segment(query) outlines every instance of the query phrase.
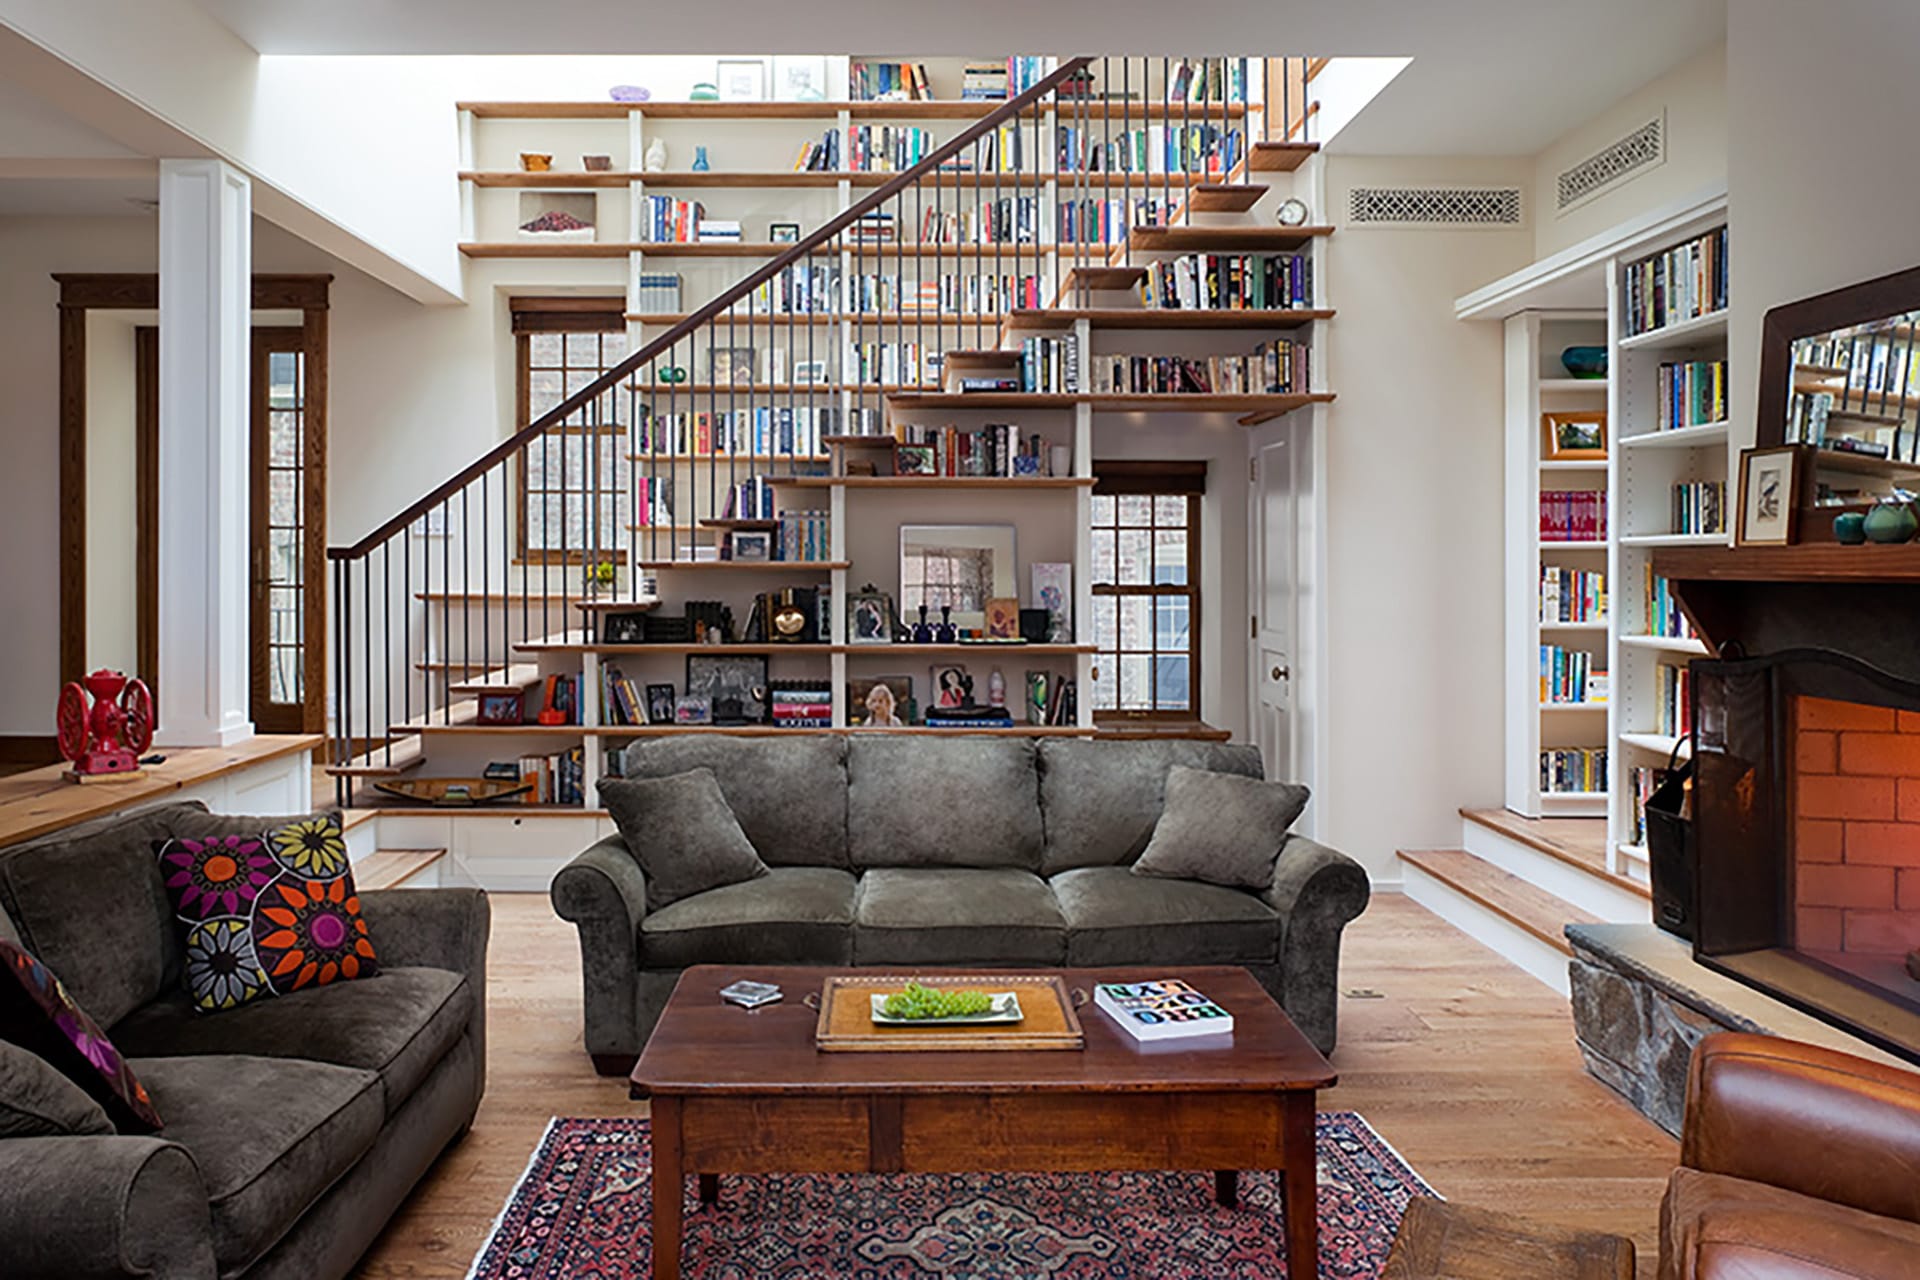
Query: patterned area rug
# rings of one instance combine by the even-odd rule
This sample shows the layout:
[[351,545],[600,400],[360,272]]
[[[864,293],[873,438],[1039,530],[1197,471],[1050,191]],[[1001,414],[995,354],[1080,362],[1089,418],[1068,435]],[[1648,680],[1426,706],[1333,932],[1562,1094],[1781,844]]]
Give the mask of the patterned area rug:
[[[1237,1210],[1217,1205],[1209,1171],[1086,1174],[723,1176],[716,1207],[695,1207],[689,1178],[683,1271],[690,1280],[794,1280],[828,1277],[868,1280],[1282,1280],[1287,1274],[1278,1178],[1267,1173],[1243,1173]],[[555,1118],[468,1276],[471,1280],[643,1280],[650,1275],[650,1159],[647,1121]],[[1409,1200],[1434,1192],[1356,1112],[1327,1112],[1318,1117],[1320,1273],[1323,1280],[1375,1280]]]

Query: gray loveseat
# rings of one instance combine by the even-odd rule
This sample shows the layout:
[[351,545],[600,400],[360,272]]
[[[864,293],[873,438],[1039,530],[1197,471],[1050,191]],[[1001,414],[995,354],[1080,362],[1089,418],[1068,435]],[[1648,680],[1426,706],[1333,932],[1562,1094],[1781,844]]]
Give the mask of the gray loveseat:
[[1369,901],[1368,878],[1353,859],[1297,834],[1286,834],[1272,883],[1261,893],[1130,873],[1159,819],[1167,773],[1175,765],[1260,776],[1257,748],[1186,741],[1106,741],[993,737],[795,734],[791,737],[707,735],[662,738],[627,749],[628,777],[661,777],[707,766],[771,874],[648,909],[646,875],[620,835],[599,841],[558,873],[550,891],[557,912],[578,927],[584,973],[586,1046],[603,1075],[629,1071],[683,969],[700,964],[1075,966],[1234,964],[1249,968],[1323,1052],[1335,1047],[1340,933]]
[[[88,825],[0,851],[0,935],[38,956],[103,1028],[147,1088],[165,1127],[155,1136],[116,1135],[95,1103],[73,1086],[62,1112],[81,1117],[78,1135],[0,1137],[0,1274],[11,1280],[80,1280],[132,1276],[187,1280],[344,1277],[438,1155],[472,1123],[485,1083],[484,1014],[488,903],[478,890],[391,890],[359,895],[381,969],[376,977],[303,990],[208,1016],[194,1013],[180,985],[183,957],[150,843],[157,838],[261,831],[283,819],[218,817],[196,804],[174,804]],[[67,1083],[29,1053],[0,1052],[0,1122],[47,1109],[48,1091]]]

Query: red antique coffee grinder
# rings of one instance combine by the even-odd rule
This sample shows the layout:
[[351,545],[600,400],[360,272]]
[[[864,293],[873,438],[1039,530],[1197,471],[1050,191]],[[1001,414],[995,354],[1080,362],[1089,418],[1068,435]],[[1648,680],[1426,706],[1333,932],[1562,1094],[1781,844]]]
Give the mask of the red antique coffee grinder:
[[64,776],[76,782],[129,780],[143,775],[138,766],[139,757],[151,746],[156,722],[151,692],[141,680],[103,668],[63,688],[56,709],[58,744],[63,756],[74,763]]

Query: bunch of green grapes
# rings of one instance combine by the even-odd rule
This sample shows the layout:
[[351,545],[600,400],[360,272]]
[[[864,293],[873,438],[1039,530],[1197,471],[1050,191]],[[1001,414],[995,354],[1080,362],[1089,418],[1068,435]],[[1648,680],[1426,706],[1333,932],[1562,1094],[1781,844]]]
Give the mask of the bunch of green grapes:
[[919,1020],[983,1014],[991,1010],[991,999],[984,991],[957,989],[930,988],[917,983],[909,983],[903,990],[889,995],[884,1004],[884,1011],[889,1017]]

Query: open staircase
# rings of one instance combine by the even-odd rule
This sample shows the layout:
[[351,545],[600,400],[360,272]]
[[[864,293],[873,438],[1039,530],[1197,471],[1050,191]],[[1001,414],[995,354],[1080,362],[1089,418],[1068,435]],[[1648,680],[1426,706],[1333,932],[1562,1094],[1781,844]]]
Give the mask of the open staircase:
[[[516,754],[530,741],[579,741],[581,725],[485,724],[484,698],[525,691],[534,710],[555,663],[618,650],[601,637],[604,617],[660,609],[664,579],[682,599],[716,583],[693,574],[764,567],[707,558],[733,531],[771,527],[731,508],[735,487],[753,480],[802,493],[852,482],[956,486],[953,478],[866,474],[898,422],[958,409],[1113,411],[1225,412],[1250,425],[1333,397],[1306,384],[1193,392],[1093,390],[1085,367],[1037,380],[1027,340],[1076,336],[1080,352],[1096,330],[1246,331],[1245,343],[1301,331],[1333,314],[1312,304],[1232,310],[1145,307],[1140,286],[1162,255],[1287,253],[1309,247],[1332,228],[1274,224],[1270,182],[1314,155],[1309,59],[1184,59],[1212,88],[1175,97],[1170,59],[1074,57],[991,111],[667,328],[352,544],[330,548],[334,709],[330,769],[342,805],[368,804],[367,784],[422,773],[443,749],[455,774],[473,774],[491,749]],[[778,563],[785,579],[832,581],[840,605],[848,566],[838,530],[829,557]],[[1016,390],[961,392],[958,380],[981,372],[1019,379]],[[714,375],[743,347],[766,354],[768,371]],[[1074,475],[1045,483],[1088,487],[1091,471],[1079,460]],[[619,736],[690,729],[646,726]]]

